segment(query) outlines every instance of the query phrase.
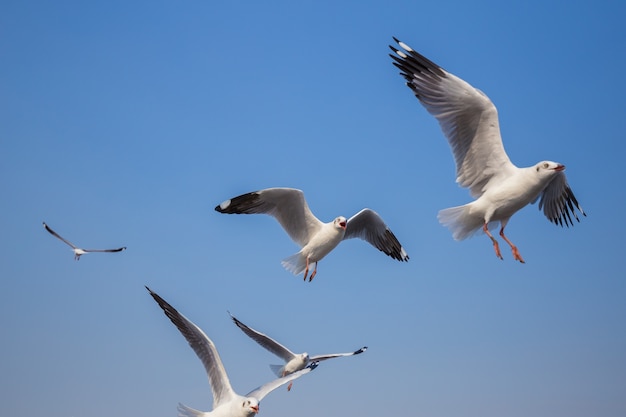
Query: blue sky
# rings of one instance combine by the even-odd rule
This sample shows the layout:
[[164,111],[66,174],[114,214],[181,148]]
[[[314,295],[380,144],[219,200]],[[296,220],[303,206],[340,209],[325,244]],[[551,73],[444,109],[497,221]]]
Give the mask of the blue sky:
[[[243,394],[272,378],[268,365],[277,361],[231,324],[227,311],[292,348],[313,354],[348,351],[368,345],[365,355],[328,362],[297,382],[291,392],[281,389],[263,399],[260,416],[549,416],[622,416],[626,414],[626,283],[623,270],[626,195],[623,170],[626,83],[624,5],[618,2],[533,2],[390,1],[369,5],[358,2],[86,2],[3,2],[0,8],[0,222],[3,232],[0,255],[0,393],[0,415],[90,416],[174,416],[178,401],[202,410],[211,409],[210,390],[200,361],[143,288],[148,285],[206,331],[217,345],[235,390]],[[515,164],[526,167],[546,158],[565,164],[570,185],[588,216],[569,230],[551,225],[533,205],[513,216],[506,230],[528,263],[515,263],[507,247],[500,262],[485,235],[457,243],[435,217],[439,209],[470,202],[469,193],[455,184],[453,159],[438,125],[413,96],[387,55],[394,35],[435,62],[485,92],[497,105],[506,149]],[[347,241],[322,261],[312,284],[283,270],[279,261],[299,249],[269,216],[222,216],[212,208],[229,197],[275,185],[304,189],[312,211],[324,222],[369,207],[380,213],[410,254],[410,263],[396,262],[360,241]],[[69,249],[43,231],[42,220],[79,246],[128,247],[122,254],[90,254],[75,262]]]

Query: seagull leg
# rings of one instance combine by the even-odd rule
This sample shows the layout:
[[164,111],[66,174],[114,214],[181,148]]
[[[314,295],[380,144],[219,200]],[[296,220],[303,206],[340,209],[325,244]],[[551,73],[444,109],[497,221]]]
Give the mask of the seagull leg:
[[517,248],[504,234],[504,227],[502,227],[499,233],[500,235],[511,247],[514,258],[516,260],[520,261],[521,263],[525,263],[525,262],[521,256]]
[[291,381],[288,386],[287,389],[289,391],[291,390],[293,383],[293,381]]
[[500,259],[504,259],[503,258],[500,251],[498,242],[497,241],[488,230],[488,224],[486,221],[483,226],[483,230],[488,236],[492,241],[497,258],[498,256]]
[[303,279],[305,282],[308,274],[309,268],[309,259],[307,256],[306,261],[306,268],[304,273],[304,277]]
[[315,262],[315,266],[314,270],[309,278],[309,281],[310,283],[316,274],[317,272],[317,264],[319,263]]

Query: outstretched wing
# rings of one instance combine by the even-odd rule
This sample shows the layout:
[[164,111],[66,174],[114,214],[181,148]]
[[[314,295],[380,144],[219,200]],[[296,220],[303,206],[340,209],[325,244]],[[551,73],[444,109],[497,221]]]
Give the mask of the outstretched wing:
[[83,249],[84,252],[110,252],[108,253],[115,252],[119,252],[123,251],[127,249],[126,247],[119,247],[121,248],[111,249]]
[[43,225],[46,230],[51,234],[68,245],[74,249],[77,249],[77,247],[73,244],[61,236],[52,229],[44,222],[43,221]]
[[286,362],[290,361],[296,355],[284,346],[268,336],[249,327],[240,321],[229,312],[234,323],[247,335],[268,351],[276,355],[281,358]]
[[213,408],[217,408],[222,402],[227,402],[232,399],[235,395],[217,350],[214,344],[202,330],[180,313],[157,294],[153,292],[150,288],[146,287],[150,294],[163,310],[165,314],[180,331],[203,364],[207,373],[214,399]]
[[394,259],[401,261],[408,261],[409,257],[404,249],[395,236],[376,212],[370,209],[366,208],[350,218],[347,223],[344,240],[358,237],[368,242],[378,249]]
[[322,355],[317,355],[310,357],[310,361],[314,362],[316,361],[318,362],[323,361],[329,359],[340,357],[351,356],[360,354],[366,351],[367,350],[367,346],[365,346],[353,352],[343,353],[328,354]]
[[321,228],[323,223],[313,215],[309,208],[302,191],[290,188],[270,188],[241,195],[225,201],[214,208],[217,212],[231,214],[267,214],[275,217],[292,239],[301,246],[305,246],[311,237]]
[[511,162],[505,151],[501,138],[497,111],[495,106],[485,94],[468,83],[443,69],[395,38],[394,39],[403,50],[390,46],[395,55],[390,54],[394,65],[401,70],[401,74],[406,80],[408,85],[428,112],[438,120],[451,148],[456,164],[456,180],[461,186],[469,188],[472,196],[477,198],[482,194],[487,183],[495,176],[505,175],[514,170],[515,166]]

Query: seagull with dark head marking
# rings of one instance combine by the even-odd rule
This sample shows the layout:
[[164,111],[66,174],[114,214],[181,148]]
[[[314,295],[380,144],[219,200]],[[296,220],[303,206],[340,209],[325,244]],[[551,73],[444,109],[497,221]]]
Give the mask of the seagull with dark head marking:
[[83,249],[76,246],[74,244],[62,237],[56,232],[52,229],[44,222],[43,223],[44,228],[51,234],[66,244],[71,247],[74,253],[74,259],[78,261],[83,254],[94,252],[119,252],[124,251],[127,247],[122,247],[114,249]]
[[456,181],[463,187],[467,187],[475,200],[465,205],[441,210],[438,215],[439,221],[451,231],[455,240],[462,240],[482,230],[492,241],[496,255],[502,260],[498,242],[490,232],[500,222],[500,236],[510,245],[514,259],[524,263],[518,249],[504,234],[504,230],[511,217],[526,205],[539,201],[538,207],[551,222],[563,226],[574,225],[573,220],[580,221],[575,209],[586,216],[569,186],[564,172],[565,166],[557,162],[542,161],[530,167],[520,168],[514,165],[505,152],[501,137],[496,107],[484,93],[437,65],[394,37],[399,47],[391,46],[393,63],[401,72],[409,87],[428,112],[437,119],[450,146],[456,163]]
[[[328,354],[309,356],[307,352],[296,354],[272,338],[246,325],[229,313],[234,323],[248,336],[262,347],[285,361],[285,365],[270,365],[270,367],[277,376],[282,377],[303,369],[311,363],[319,362],[335,358],[357,355],[367,351],[367,345],[353,352]],[[288,386],[289,391],[292,386],[292,382]]]
[[146,287],[150,294],[171,321],[185,338],[203,364],[207,374],[213,395],[213,411],[205,412],[194,409],[179,403],[178,408],[179,416],[185,417],[250,417],[259,412],[259,405],[261,400],[272,391],[310,372],[317,366],[316,362],[311,363],[306,367],[294,373],[267,383],[255,389],[244,396],[237,394],[232,388],[224,367],[214,343],[199,327],[190,321],[151,289]]
[[289,188],[269,188],[237,196],[223,202],[214,209],[220,213],[235,214],[267,214],[273,216],[290,236],[302,249],[297,253],[283,260],[282,265],[296,276],[304,271],[304,280],[306,280],[311,264],[315,264],[314,269],[309,278],[309,283],[317,274],[317,263],[336,247],[343,240],[354,238],[361,238],[389,256],[400,261],[408,261],[409,257],[395,236],[376,212],[367,207],[348,219],[341,215],[328,223],[321,222],[310,210],[301,190]]

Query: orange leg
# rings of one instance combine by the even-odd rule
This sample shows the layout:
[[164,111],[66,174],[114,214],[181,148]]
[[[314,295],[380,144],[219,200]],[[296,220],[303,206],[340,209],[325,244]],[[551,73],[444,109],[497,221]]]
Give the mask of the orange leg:
[[309,281],[310,283],[316,274],[317,272],[317,262],[315,262],[315,267],[313,272],[309,278]]
[[504,259],[503,258],[500,251],[498,242],[496,240],[489,231],[488,228],[488,223],[484,223],[483,228],[483,230],[488,236],[492,241],[497,258],[498,256],[500,259]]
[[306,268],[304,274],[304,280],[305,282],[308,274],[309,268],[309,260],[307,256],[306,261]]
[[287,389],[289,391],[291,390],[293,383],[293,381],[291,381],[288,386]]
[[516,260],[520,261],[521,263],[525,263],[525,262],[521,256],[517,248],[504,234],[504,227],[502,227],[499,233],[500,235],[511,247],[514,258]]

